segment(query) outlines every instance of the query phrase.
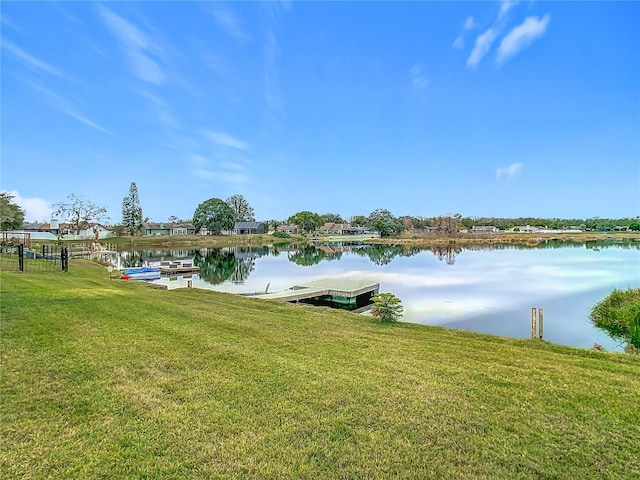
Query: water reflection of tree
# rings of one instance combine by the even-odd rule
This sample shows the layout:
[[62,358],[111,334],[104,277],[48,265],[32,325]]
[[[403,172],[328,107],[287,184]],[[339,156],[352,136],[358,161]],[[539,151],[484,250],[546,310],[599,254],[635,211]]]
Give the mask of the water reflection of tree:
[[215,285],[222,283],[232,277],[236,270],[237,261],[233,253],[228,251],[222,251],[219,249],[207,249],[202,257],[198,251],[194,259],[194,265],[200,267],[199,277]]
[[199,275],[203,279],[213,284],[219,284],[229,280],[235,283],[243,283],[255,269],[255,259],[260,257],[269,252],[267,247],[256,249],[236,247],[218,249],[208,248],[197,251],[194,260],[194,264],[200,267]]
[[247,257],[248,258],[236,259],[235,270],[231,276],[231,281],[234,283],[243,283],[248,278],[255,268],[255,259]]
[[447,265],[454,265],[456,257],[463,249],[454,245],[448,245],[444,246],[436,246],[432,248],[433,253],[438,259],[440,261],[445,261]]
[[325,252],[312,246],[303,246],[294,253],[290,254],[288,257],[289,261],[301,266],[312,266],[321,262],[326,256]]
[[380,266],[389,264],[393,259],[399,256],[407,257],[412,256],[420,252],[422,249],[418,247],[397,245],[370,245],[370,246],[353,250],[353,252],[359,255],[368,257],[371,261],[373,263]]

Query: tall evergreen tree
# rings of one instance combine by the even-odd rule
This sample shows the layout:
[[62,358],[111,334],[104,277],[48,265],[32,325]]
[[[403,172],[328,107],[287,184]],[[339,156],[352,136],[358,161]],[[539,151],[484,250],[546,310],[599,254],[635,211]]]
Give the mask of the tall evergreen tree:
[[124,197],[122,205],[122,223],[127,233],[131,235],[135,235],[139,234],[142,224],[142,210],[140,203],[137,186],[135,182],[131,182],[128,196]]

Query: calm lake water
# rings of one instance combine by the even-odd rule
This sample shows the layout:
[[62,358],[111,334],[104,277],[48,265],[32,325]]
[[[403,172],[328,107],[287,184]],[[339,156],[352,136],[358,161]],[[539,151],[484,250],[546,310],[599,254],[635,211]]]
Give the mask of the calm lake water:
[[[640,243],[622,243],[588,242],[584,244],[561,245],[550,243],[542,247],[530,248],[507,246],[426,249],[360,245],[287,246],[283,247],[203,249],[188,250],[121,252],[115,260],[119,267],[149,265],[168,259],[192,259],[202,270],[190,278],[194,287],[236,293],[284,290],[294,285],[321,278],[336,277],[358,278],[380,283],[380,292],[392,292],[401,299],[405,308],[404,321],[470,330],[517,338],[530,337],[531,307],[544,308],[544,338],[554,343],[589,348],[596,342],[613,351],[617,346],[607,335],[591,326],[588,317],[591,307],[613,289],[640,286]],[[187,286],[187,277],[163,278],[155,282],[174,288]]]

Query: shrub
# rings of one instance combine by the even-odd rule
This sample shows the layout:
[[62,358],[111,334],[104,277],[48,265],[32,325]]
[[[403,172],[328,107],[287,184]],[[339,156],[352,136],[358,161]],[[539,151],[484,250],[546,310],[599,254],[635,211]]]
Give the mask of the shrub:
[[635,349],[640,349],[640,309],[636,314],[631,323],[630,329],[630,333],[629,342]]
[[390,323],[398,321],[402,317],[403,307],[401,304],[401,300],[392,293],[379,293],[372,298],[374,305],[371,310],[372,316],[379,318],[382,323]]
[[598,328],[605,331],[612,339],[623,342],[624,341],[636,348],[640,348],[640,288],[631,288],[624,290],[615,289],[609,295],[599,302],[593,307],[589,317],[593,324]]
[[290,236],[288,233],[279,231],[274,231],[272,235],[274,236],[272,237],[283,238],[290,238]]

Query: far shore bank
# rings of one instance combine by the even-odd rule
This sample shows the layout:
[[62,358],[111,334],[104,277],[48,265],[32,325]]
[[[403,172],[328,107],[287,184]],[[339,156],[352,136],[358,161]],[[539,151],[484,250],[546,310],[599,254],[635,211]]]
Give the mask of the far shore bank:
[[[370,238],[364,242],[374,244],[425,246],[423,247],[449,245],[507,244],[533,246],[551,241],[574,243],[593,241],[640,241],[640,232],[595,232],[573,233],[510,233],[474,234],[460,234],[456,236],[415,235],[407,234],[397,237]],[[345,242],[354,241],[347,236],[338,238],[334,235],[316,236],[292,235],[288,238],[281,238],[266,234],[260,235],[177,236],[133,237],[117,237],[100,239],[99,244],[104,245],[108,244],[121,248],[131,248],[135,249],[154,248],[196,247],[207,248],[238,247],[256,247],[292,243]],[[64,240],[64,244],[92,243],[92,240]]]
[[625,240],[640,241],[640,232],[594,232],[572,233],[510,233],[474,234],[462,234],[452,237],[445,237],[432,235],[420,236],[407,235],[393,238],[381,238],[370,241],[372,243],[383,244],[425,246],[452,245],[507,244],[533,246],[550,241],[573,243],[579,243],[591,241],[621,241]]

